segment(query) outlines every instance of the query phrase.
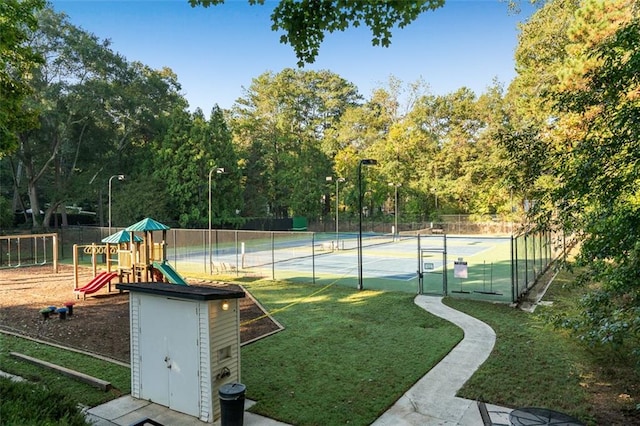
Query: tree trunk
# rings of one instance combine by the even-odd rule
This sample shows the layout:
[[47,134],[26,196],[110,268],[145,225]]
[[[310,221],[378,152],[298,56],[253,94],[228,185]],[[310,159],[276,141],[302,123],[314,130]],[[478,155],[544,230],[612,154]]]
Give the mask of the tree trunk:
[[37,189],[35,183],[36,182],[29,178],[28,187],[28,191],[30,203],[32,220],[32,229],[42,229],[43,227],[42,217],[40,213],[40,208],[37,193]]

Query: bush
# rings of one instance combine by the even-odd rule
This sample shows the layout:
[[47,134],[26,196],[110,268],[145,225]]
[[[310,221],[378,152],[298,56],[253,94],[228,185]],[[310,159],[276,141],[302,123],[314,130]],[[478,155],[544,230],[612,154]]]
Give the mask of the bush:
[[0,425],[29,425],[40,426],[49,425],[84,426],[88,424],[76,403],[64,395],[48,390],[42,386],[27,382],[15,382],[7,378],[0,377]]

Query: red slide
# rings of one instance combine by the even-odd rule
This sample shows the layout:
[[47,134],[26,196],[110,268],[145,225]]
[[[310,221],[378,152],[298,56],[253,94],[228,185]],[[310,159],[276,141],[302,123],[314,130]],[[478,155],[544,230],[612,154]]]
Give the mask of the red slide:
[[108,283],[114,278],[119,275],[116,273],[102,272],[92,279],[89,283],[82,287],[74,290],[74,291],[78,297],[80,293],[85,296],[96,292],[103,287]]

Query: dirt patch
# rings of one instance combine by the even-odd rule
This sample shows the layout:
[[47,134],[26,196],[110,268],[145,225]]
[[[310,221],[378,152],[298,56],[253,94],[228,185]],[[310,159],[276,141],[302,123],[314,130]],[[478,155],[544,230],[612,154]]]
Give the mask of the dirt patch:
[[[0,328],[22,335],[37,338],[41,340],[91,352],[126,362],[130,360],[129,293],[120,293],[115,288],[116,278],[109,293],[107,286],[85,300],[76,298],[74,294],[74,277],[73,266],[61,265],[56,275],[51,265],[0,270]],[[256,302],[247,293],[247,297],[239,299],[241,328],[240,335],[242,343],[250,342],[279,330],[279,325],[270,319]],[[63,307],[66,302],[73,302],[73,314],[62,320],[56,315],[45,321],[39,310],[50,306]],[[80,268],[78,281],[81,287],[92,279],[92,271],[87,268]],[[229,288],[239,288],[233,285],[204,281],[188,280],[190,285],[208,285]]]

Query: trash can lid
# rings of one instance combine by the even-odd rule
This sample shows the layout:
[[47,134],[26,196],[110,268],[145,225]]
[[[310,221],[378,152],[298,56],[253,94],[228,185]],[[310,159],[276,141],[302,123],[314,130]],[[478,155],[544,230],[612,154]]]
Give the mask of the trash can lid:
[[244,394],[246,389],[246,386],[240,383],[229,383],[220,387],[219,392],[219,397],[230,397],[232,398],[240,396]]

